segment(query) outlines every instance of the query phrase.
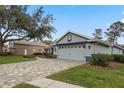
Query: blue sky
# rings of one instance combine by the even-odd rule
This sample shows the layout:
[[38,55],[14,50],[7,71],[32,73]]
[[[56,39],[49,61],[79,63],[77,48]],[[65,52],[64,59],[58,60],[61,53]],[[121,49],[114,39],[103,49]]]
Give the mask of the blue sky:
[[[116,21],[124,21],[124,6],[92,6],[85,5],[79,6],[67,6],[47,5],[49,6],[44,6],[44,9],[46,13],[52,13],[54,17],[56,20],[54,21],[54,25],[57,31],[55,34],[52,34],[54,40],[58,38],[66,32],[69,31],[73,31],[90,36],[92,36],[92,33],[94,33],[95,28],[100,28],[104,31],[103,32],[109,27],[109,25]],[[30,6],[29,11],[31,13],[39,7],[40,6]],[[119,43],[124,43],[124,37],[118,40]]]

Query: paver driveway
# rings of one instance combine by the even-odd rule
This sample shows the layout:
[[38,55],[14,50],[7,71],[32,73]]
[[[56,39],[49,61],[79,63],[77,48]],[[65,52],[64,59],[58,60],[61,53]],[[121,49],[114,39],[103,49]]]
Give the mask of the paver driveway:
[[38,60],[29,62],[15,63],[10,64],[0,65],[0,87],[10,87],[20,83],[28,82],[28,81],[40,79],[56,72],[58,72],[69,68],[83,64],[83,62],[68,61],[62,60],[51,59],[47,59],[39,58]]

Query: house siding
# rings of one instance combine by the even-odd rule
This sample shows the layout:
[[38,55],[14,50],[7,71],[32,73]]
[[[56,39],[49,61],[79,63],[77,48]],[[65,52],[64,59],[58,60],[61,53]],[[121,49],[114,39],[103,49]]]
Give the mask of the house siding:
[[122,54],[123,52],[121,49],[117,48],[114,47],[113,50],[113,54]]
[[[68,34],[57,43],[58,44],[66,43],[77,42],[88,40],[86,39],[73,34],[70,33]],[[68,42],[67,39],[68,35],[72,35],[72,41]]]
[[109,47],[107,46],[102,45],[98,44],[94,44],[94,48],[95,52],[94,54],[110,54],[109,49]]

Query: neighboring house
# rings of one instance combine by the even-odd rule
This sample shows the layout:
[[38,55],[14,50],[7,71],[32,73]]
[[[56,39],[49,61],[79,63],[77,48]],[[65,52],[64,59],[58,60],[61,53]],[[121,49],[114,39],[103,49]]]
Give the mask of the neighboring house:
[[16,55],[32,55],[34,53],[41,53],[45,51],[45,48],[49,47],[45,44],[40,42],[37,42],[27,41],[21,40],[23,41],[14,41],[10,42],[10,48],[9,46],[10,52],[11,52]]
[[92,56],[90,55],[92,54],[99,54],[97,53],[102,54],[122,54],[124,49],[121,47],[117,45],[113,45],[113,46],[112,48],[112,44],[102,41],[93,39],[93,38],[83,35],[73,32],[68,32],[64,34],[61,38],[57,40],[55,45],[54,46],[54,51],[53,49],[54,55],[56,55],[58,59],[65,59],[74,60],[78,60],[82,61],[87,59]]

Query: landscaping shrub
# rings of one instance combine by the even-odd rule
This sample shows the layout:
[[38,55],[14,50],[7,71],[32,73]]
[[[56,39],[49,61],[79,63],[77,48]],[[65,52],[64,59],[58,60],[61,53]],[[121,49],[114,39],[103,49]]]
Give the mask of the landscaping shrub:
[[32,55],[36,57],[47,58],[55,58],[55,57],[52,53],[48,53],[44,52],[42,53],[35,53]]
[[0,56],[5,56],[12,55],[12,53],[10,52],[0,52]]
[[51,53],[46,53],[46,52],[42,54],[44,57],[49,58],[55,58],[55,56]]
[[35,56],[31,55],[25,55],[22,57],[27,58],[35,58]]
[[42,55],[42,53],[38,52],[40,53],[37,52],[32,54],[35,55]]
[[111,55],[105,54],[92,54],[92,56],[91,63],[95,65],[102,66],[108,66],[110,60],[111,61],[113,59]]
[[124,63],[124,54],[113,54],[112,57],[113,55],[113,60],[119,62]]

